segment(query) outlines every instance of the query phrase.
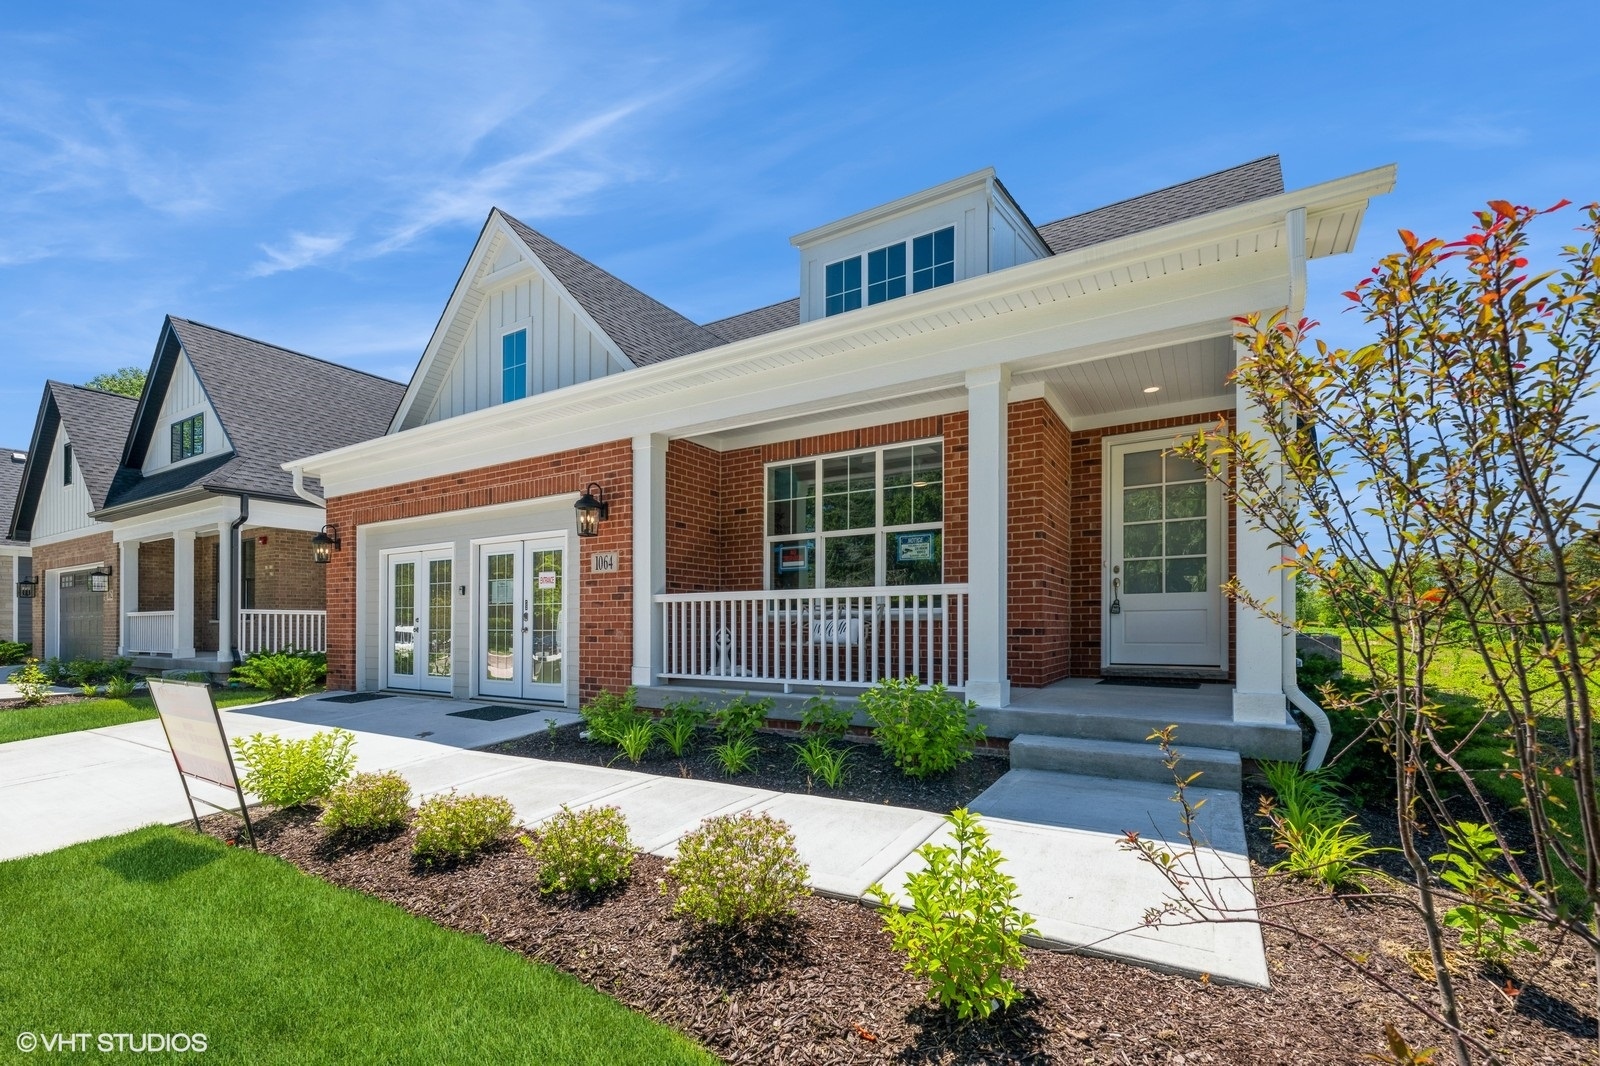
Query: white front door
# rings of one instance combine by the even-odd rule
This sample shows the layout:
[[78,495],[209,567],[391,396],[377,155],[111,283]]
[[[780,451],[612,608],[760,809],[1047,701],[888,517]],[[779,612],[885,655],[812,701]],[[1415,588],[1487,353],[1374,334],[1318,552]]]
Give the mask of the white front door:
[[1162,452],[1171,447],[1173,437],[1109,443],[1105,473],[1109,481],[1106,537],[1108,548],[1108,665],[1223,667],[1223,602],[1220,589],[1224,527],[1220,486],[1206,479],[1198,464]]
[[568,675],[565,632],[567,584],[565,570],[566,546],[564,534],[486,545],[480,548],[480,651],[478,693],[483,695],[565,703]]
[[446,692],[451,691],[453,656],[453,561],[450,551],[391,553],[387,560],[387,646],[385,687]]

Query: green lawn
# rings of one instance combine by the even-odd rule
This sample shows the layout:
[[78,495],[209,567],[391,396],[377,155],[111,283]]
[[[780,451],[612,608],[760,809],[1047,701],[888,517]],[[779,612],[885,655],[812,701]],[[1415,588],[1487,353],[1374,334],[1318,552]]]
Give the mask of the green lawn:
[[[0,743],[152,719],[157,717],[153,702],[149,697],[133,697],[125,699],[100,698],[73,703],[0,711]],[[220,691],[215,696],[218,707],[234,707],[259,703],[271,697],[267,692],[250,689]]]
[[[551,968],[527,962],[512,952],[434,925],[380,901],[318,881],[282,861],[169,827],[152,827],[0,865],[0,1059],[10,1053],[18,1033],[205,1033],[208,1050],[187,1060],[223,1063],[708,1063],[714,1061],[684,1038]],[[172,1061],[182,1056],[139,1055],[141,1061]]]

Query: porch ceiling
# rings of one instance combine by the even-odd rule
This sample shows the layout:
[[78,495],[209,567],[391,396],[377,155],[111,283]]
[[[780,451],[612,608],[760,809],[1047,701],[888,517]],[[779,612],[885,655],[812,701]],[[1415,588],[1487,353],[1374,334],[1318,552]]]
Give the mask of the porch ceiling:
[[[1148,349],[1095,360],[1024,371],[1013,376],[1013,385],[1039,383],[1052,389],[1069,417],[1074,420],[1147,409],[1169,409],[1176,405],[1192,405],[1215,399],[1219,406],[1233,406],[1234,389],[1227,379],[1234,366],[1233,343],[1229,336],[1218,336]],[[1143,391],[1151,386],[1159,389],[1153,393]]]

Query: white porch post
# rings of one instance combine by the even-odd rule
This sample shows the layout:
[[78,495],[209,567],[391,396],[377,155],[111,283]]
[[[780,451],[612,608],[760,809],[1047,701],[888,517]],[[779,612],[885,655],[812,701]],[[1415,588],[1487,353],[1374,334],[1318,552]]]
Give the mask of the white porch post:
[[[1237,660],[1232,718],[1237,722],[1282,724],[1287,717],[1283,659],[1286,638],[1279,623],[1244,603],[1238,603],[1235,612]],[[1281,547],[1272,534],[1256,525],[1241,511],[1236,516],[1236,575],[1245,592],[1274,611],[1283,608],[1284,578],[1275,569],[1281,559]],[[1260,409],[1240,390],[1236,410],[1239,428],[1264,439],[1266,435],[1260,424]],[[1278,454],[1276,446],[1269,446],[1267,461],[1276,463]],[[1281,471],[1274,474],[1272,483],[1282,486]]]
[[985,707],[1005,707],[1009,701],[1006,636],[1007,606],[1007,571],[1006,514],[1007,510],[1009,369],[1001,365],[968,371],[966,377],[969,417],[968,523],[969,667],[966,696]]
[[234,610],[233,559],[236,548],[230,522],[217,522],[217,533],[219,540],[218,562],[216,577],[218,624],[218,645],[216,656],[219,663],[231,663],[235,615]]
[[661,651],[654,595],[665,592],[665,465],[668,440],[665,435],[638,435],[633,438],[632,498],[633,502],[633,599],[632,620],[633,632],[632,683],[638,687],[657,684],[661,667]]
[[119,545],[120,557],[118,640],[118,654],[126,656],[129,651],[129,631],[128,614],[138,611],[139,591],[139,541],[124,541]]
[[194,576],[195,530],[186,530],[174,534],[173,585],[173,657],[179,659],[191,659],[195,657]]

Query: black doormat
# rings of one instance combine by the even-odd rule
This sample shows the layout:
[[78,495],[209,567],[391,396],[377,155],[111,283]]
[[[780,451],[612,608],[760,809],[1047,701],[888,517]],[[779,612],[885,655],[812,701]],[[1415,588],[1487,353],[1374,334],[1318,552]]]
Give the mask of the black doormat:
[[1182,689],[1199,689],[1200,683],[1196,681],[1156,678],[1119,677],[1103,677],[1096,684],[1135,687]]
[[489,706],[476,707],[454,712],[448,712],[449,716],[460,717],[481,721],[498,721],[520,716],[536,713],[537,708],[514,707],[505,705],[487,705]]
[[343,695],[323,697],[320,702],[331,702],[341,704],[356,704],[392,698],[390,695],[370,692],[359,692]]

